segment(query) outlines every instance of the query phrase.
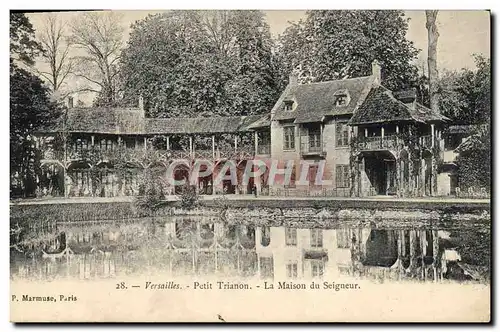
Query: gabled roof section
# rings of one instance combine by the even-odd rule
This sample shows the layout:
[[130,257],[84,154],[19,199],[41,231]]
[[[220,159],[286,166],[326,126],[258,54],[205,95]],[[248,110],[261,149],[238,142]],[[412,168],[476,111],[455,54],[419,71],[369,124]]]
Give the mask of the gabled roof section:
[[[367,86],[372,84],[373,80],[372,76],[355,78],[299,85],[290,87],[283,98],[283,101],[294,100],[295,102],[294,109],[290,111],[285,110],[283,102],[277,108],[273,119],[278,121],[285,120],[295,120],[295,123],[320,122],[325,116],[345,115],[352,114],[358,105],[360,99],[364,98],[363,94]],[[336,106],[336,93],[341,90],[345,90],[348,92],[350,101],[346,106]]]
[[402,121],[431,122],[436,122],[447,121],[449,119],[430,109],[418,103],[412,107],[402,102],[395,98],[390,90],[380,85],[373,87],[362,104],[357,110],[349,122],[350,125],[356,125],[378,123]]
[[453,151],[457,153],[462,153],[467,151],[478,150],[486,150],[487,148],[484,142],[479,134],[474,134],[464,139],[460,145]]
[[56,132],[65,130],[69,132],[103,133],[112,134],[139,134],[144,132],[144,118],[143,111],[137,108],[112,108],[102,107],[94,108],[68,108],[66,115],[66,126],[64,126],[64,115],[52,126],[40,131],[47,132]]
[[270,128],[271,122],[271,114],[269,113],[263,116],[259,116],[259,118],[255,121],[251,122],[247,127],[247,129],[251,130],[265,128]]

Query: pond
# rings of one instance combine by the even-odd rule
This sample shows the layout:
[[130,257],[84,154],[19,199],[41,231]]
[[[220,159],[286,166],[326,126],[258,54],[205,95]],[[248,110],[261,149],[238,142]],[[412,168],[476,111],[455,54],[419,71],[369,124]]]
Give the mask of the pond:
[[489,220],[458,224],[451,219],[432,222],[409,220],[386,220],[372,221],[344,220],[325,221],[285,219],[272,223],[249,219],[228,221],[213,217],[170,216],[159,218],[145,218],[100,222],[66,222],[41,230],[26,230],[19,228],[11,238],[11,279],[50,280],[62,278],[93,279],[154,275],[171,276],[219,276],[239,278],[257,278],[275,280],[310,279],[330,279],[344,276],[381,281],[408,280],[423,282],[461,282],[466,281],[490,284],[490,233]]

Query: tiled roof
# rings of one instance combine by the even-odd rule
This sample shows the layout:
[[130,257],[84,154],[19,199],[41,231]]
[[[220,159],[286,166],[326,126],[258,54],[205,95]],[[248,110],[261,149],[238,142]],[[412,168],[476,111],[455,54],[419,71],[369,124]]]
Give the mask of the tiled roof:
[[253,116],[248,117],[240,116],[231,116],[229,117],[211,117],[189,118],[168,118],[164,119],[156,118],[146,120],[146,132],[149,134],[199,134],[204,133],[208,134],[221,133],[232,133],[248,130],[247,126],[259,119],[259,117]]
[[[144,132],[144,119],[141,110],[137,109],[107,108],[103,107],[101,108],[71,108],[67,110],[66,130],[69,132],[107,133],[112,134],[138,134]],[[48,132],[59,131],[63,131],[63,117],[59,122],[53,126],[44,130]]]
[[422,122],[447,121],[447,118],[432,110],[420,104],[416,103],[414,108],[413,108],[396,99],[390,90],[382,86],[378,86],[371,89],[368,95],[362,104],[357,110],[349,122],[352,125],[356,125],[374,123],[379,123],[399,121],[415,121]]
[[271,124],[270,115],[269,113],[263,116],[259,116],[259,118],[255,121],[254,121],[247,126],[248,129],[253,129],[270,127]]
[[[160,134],[231,133],[252,130],[252,128],[266,127],[270,125],[262,115],[218,117],[180,118],[144,118],[143,112],[138,109],[100,108],[72,108],[67,111],[66,131],[71,132],[100,133],[107,134]],[[42,132],[55,132],[64,130],[62,118],[57,124],[49,128],[45,128]]]
[[479,134],[475,134],[470,136],[463,140],[461,144],[454,150],[457,153],[462,153],[466,151],[477,150],[483,150],[487,149],[487,148],[484,143]]
[[[326,116],[352,114],[354,111],[367,86],[372,83],[372,76],[355,78],[307,84],[303,84],[291,87],[284,100],[294,100],[296,104],[295,108],[291,111],[284,110],[284,103],[278,106],[273,120],[289,120],[294,119],[296,123],[316,122],[321,120]],[[347,90],[351,100],[347,106],[336,106],[336,97],[335,93],[341,90]]]

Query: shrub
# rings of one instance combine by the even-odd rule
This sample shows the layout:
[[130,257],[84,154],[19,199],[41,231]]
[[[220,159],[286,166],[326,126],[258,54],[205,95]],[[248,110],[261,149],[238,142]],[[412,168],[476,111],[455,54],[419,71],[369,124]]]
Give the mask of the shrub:
[[180,197],[181,205],[181,207],[189,210],[194,208],[198,206],[199,204],[199,196],[197,192],[196,191],[196,187],[188,184],[186,184],[183,189],[182,193]]

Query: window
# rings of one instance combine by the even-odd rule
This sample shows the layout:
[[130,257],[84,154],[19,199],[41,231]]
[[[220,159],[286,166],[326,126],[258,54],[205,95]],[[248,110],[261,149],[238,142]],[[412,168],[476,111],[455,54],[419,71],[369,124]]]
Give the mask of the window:
[[259,260],[261,276],[263,278],[272,278],[274,277],[273,258],[271,257],[260,257]]
[[297,263],[295,262],[291,263],[289,263],[286,265],[287,275],[288,278],[297,278],[298,274]]
[[74,150],[77,151],[82,151],[87,149],[88,147],[88,141],[85,139],[79,139],[81,138],[77,139],[75,143],[74,144]]
[[344,147],[348,146],[349,140],[349,129],[348,125],[344,122],[337,122],[336,125],[336,146],[339,147]]
[[100,148],[103,150],[109,150],[113,149],[113,144],[112,140],[110,140],[102,139],[100,142]]
[[322,229],[311,229],[311,247],[314,248],[322,248],[323,246],[323,238]]
[[297,229],[293,228],[285,228],[285,242],[287,246],[296,246],[297,244]]
[[265,226],[261,227],[261,244],[263,247],[267,247],[270,243],[271,240],[270,235],[270,227],[268,226]]
[[311,263],[311,275],[313,278],[316,277],[322,277],[324,272],[324,261],[320,260],[312,260]]
[[285,101],[284,103],[284,107],[285,111],[292,111],[293,109],[293,101]]
[[345,94],[340,94],[336,96],[335,102],[336,106],[346,106],[347,104],[347,95]]
[[338,229],[336,233],[337,237],[337,248],[344,248],[342,249],[350,248],[350,234],[349,229],[345,228],[341,229]]
[[340,107],[346,106],[348,105],[350,101],[350,97],[349,93],[347,89],[343,89],[336,91],[334,95],[334,100],[335,106]]
[[336,187],[339,188],[348,188],[349,186],[349,165],[337,165],[336,168]]
[[295,148],[295,127],[291,126],[289,126],[283,128],[284,132],[284,150],[294,150]]
[[316,151],[320,149],[321,147],[321,132],[318,128],[317,130],[309,130],[309,147],[311,150],[312,151]]

